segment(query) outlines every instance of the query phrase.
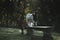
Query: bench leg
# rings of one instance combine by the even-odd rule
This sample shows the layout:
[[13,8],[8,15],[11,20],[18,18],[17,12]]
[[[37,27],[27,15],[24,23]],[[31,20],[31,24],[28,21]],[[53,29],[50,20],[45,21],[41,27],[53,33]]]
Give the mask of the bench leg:
[[27,35],[32,35],[33,33],[33,29],[27,29]]
[[53,38],[50,32],[51,31],[44,31],[44,33],[43,40],[53,40]]

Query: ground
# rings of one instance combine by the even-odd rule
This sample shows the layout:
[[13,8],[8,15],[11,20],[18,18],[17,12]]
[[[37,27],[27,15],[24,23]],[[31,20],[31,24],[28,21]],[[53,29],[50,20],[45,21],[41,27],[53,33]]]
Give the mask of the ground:
[[[26,34],[26,30],[24,30],[24,35],[21,35],[21,30],[16,28],[2,28],[1,26],[0,31],[0,40],[31,40],[29,36],[25,35]],[[39,31],[35,30],[33,35],[35,35],[34,38],[36,40],[37,40],[41,37],[43,36],[43,32],[41,31]],[[53,31],[52,35],[54,39],[55,40],[60,40],[60,36],[59,33],[54,33]]]

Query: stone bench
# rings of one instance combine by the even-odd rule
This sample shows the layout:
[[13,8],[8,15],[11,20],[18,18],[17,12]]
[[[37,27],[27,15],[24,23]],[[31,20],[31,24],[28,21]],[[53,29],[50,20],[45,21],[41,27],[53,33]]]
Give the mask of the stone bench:
[[46,40],[53,40],[53,38],[51,34],[52,30],[54,27],[52,26],[36,26],[32,27],[27,27],[24,29],[29,29],[27,28],[31,29],[43,31],[43,38],[41,39]]

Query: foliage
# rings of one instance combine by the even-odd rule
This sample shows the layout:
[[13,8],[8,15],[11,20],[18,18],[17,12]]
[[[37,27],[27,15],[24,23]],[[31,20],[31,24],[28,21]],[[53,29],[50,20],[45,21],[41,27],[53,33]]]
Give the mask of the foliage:
[[[4,23],[2,22],[6,22],[7,25],[10,20],[11,23],[11,25],[13,21],[16,22],[17,22],[17,20],[21,14],[22,16],[23,22],[25,19],[25,14],[28,14],[26,13],[33,11],[31,10],[35,11],[39,20],[38,21],[40,25],[41,21],[43,25],[44,21],[46,25],[46,23],[49,24],[47,22],[49,18],[52,18],[51,13],[52,15],[51,10],[52,6],[50,5],[52,5],[51,1],[46,1],[42,0],[36,1],[38,0],[33,0],[31,4],[31,0],[23,0],[25,1],[21,0],[19,1],[15,0],[13,1],[5,0],[7,1],[0,0],[0,21],[3,25]],[[32,8],[32,6],[33,6],[33,7]],[[40,8],[40,9],[39,10],[39,8]],[[37,12],[36,13],[36,11],[37,11]],[[41,17],[41,15],[42,15],[42,16]],[[21,18],[20,17],[20,19],[21,19]],[[45,19],[46,19],[46,20],[45,21]],[[18,23],[16,23],[16,24],[17,24]]]
[[[23,11],[23,9],[20,8],[23,6],[22,3],[20,4],[19,2],[16,2],[16,1],[13,2],[13,1],[9,1],[9,0],[7,0],[3,2],[2,0],[0,0],[0,21],[2,23],[3,26],[5,26],[4,23],[6,23],[6,25],[8,25],[8,22],[9,24],[11,23],[12,24],[13,21],[15,22],[19,17],[21,15],[21,12],[19,12],[21,10]],[[22,6],[18,6],[18,3],[19,3],[19,5],[22,5]],[[9,23],[9,22],[11,22]],[[0,25],[1,26],[1,25]]]
[[26,13],[30,12],[30,10],[31,12],[30,7],[26,7],[25,12]]

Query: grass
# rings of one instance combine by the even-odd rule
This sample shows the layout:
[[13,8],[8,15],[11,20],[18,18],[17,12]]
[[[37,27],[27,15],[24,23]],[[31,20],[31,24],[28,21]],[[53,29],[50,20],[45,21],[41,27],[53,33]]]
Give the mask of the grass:
[[[0,28],[0,40],[31,40],[30,37],[31,36],[23,35],[21,35],[21,30],[20,29],[12,28]],[[41,36],[43,36],[43,32],[41,31],[37,31],[35,30],[33,35],[35,35],[34,38],[34,39],[38,38],[36,39],[41,38],[39,36],[43,37]],[[57,33],[52,33],[52,35],[54,39],[55,40],[60,40],[60,35]],[[24,30],[25,35],[26,34],[26,31]]]

